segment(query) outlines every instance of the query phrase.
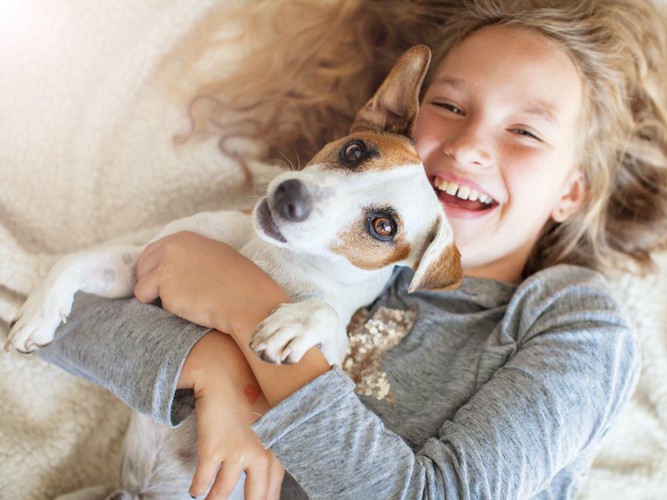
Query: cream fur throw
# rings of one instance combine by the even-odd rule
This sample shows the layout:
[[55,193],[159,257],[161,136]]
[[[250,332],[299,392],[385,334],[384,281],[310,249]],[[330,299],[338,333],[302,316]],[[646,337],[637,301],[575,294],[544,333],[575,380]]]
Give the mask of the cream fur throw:
[[[244,178],[237,162],[219,153],[214,141],[175,145],[171,138],[187,129],[183,104],[170,90],[169,73],[178,70],[173,53],[179,42],[223,2],[212,0],[157,0],[92,2],[88,0],[6,0],[0,3],[0,302],[0,338],[6,335],[8,324],[25,297],[59,255],[118,238],[137,237],[171,219],[206,209],[249,206],[254,194],[238,195]],[[34,356],[1,353],[0,358],[0,499],[44,500],[80,487],[112,482],[119,449],[129,411],[108,392],[69,375]],[[642,341],[644,362],[638,393],[614,430],[609,434],[582,497],[588,499],[664,498],[667,491],[667,308],[667,256],[661,256],[661,272],[643,281],[625,278],[618,282],[618,289],[636,315]],[[258,181],[255,191],[277,171],[275,167],[251,164]],[[230,46],[217,56],[233,65],[234,58],[242,56],[241,48]]]

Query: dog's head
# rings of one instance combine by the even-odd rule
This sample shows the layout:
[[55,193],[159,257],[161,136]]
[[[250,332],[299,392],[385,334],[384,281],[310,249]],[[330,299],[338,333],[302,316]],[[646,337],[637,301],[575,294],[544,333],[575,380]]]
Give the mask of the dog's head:
[[328,144],[300,171],[286,172],[276,177],[268,187],[267,195],[256,207],[254,217],[258,232],[262,238],[276,245],[311,254],[345,258],[356,267],[363,269],[377,269],[398,264],[409,266],[416,270],[409,289],[448,289],[459,285],[462,275],[459,253],[443,209],[427,178],[412,141],[419,104],[419,91],[430,61],[430,50],[424,46],[415,46],[401,56],[378,91],[358,114],[348,136]]

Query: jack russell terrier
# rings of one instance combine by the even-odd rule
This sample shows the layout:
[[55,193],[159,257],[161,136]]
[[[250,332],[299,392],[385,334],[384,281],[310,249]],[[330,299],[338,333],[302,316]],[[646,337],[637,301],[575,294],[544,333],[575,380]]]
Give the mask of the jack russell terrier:
[[[416,269],[409,289],[450,289],[461,281],[460,259],[446,216],[428,180],[411,140],[419,104],[419,91],[430,60],[430,50],[419,45],[403,54],[375,95],[358,114],[348,136],[326,145],[301,171],[282,172],[269,184],[266,196],[259,201],[251,215],[236,211],[205,212],[169,223],[152,241],[185,229],[226,242],[257,263],[286,289],[293,302],[280,307],[259,326],[251,342],[254,349],[265,361],[296,363],[309,348],[319,345],[330,364],[340,364],[347,349],[346,327],[353,313],[376,298],[385,286],[395,265],[406,265]],[[144,247],[119,246],[70,255],[58,261],[41,285],[28,297],[11,329],[4,349],[28,353],[51,342],[58,325],[67,319],[77,290],[109,298],[132,297],[135,265]]]
[[[416,45],[401,56],[377,92],[358,113],[348,136],[326,145],[302,170],[281,173],[272,181],[251,215],[235,211],[202,213],[170,223],[155,239],[186,229],[228,243],[253,260],[285,288],[293,301],[278,308],[258,328],[250,344],[261,358],[272,363],[296,363],[309,348],[319,345],[330,364],[341,364],[348,347],[346,327],[353,313],[376,298],[387,284],[395,265],[411,266],[415,271],[409,289],[448,289],[458,285],[462,276],[459,253],[454,243],[452,231],[412,143],[420,89],[430,61],[430,49]],[[59,260],[41,285],[28,297],[11,329],[4,349],[28,353],[51,342],[58,325],[68,319],[75,294],[79,290],[109,298],[133,296],[135,264],[144,247],[121,246],[71,255]],[[137,420],[128,431],[147,445],[145,429],[132,431],[132,427],[152,425]],[[147,467],[136,448],[133,453],[134,472]],[[179,489],[185,493],[194,469],[194,460]],[[176,479],[173,470],[161,478],[170,483]],[[184,439],[191,450],[194,442],[191,436]],[[138,444],[132,438],[127,442],[126,449]],[[151,489],[145,482],[142,499]]]

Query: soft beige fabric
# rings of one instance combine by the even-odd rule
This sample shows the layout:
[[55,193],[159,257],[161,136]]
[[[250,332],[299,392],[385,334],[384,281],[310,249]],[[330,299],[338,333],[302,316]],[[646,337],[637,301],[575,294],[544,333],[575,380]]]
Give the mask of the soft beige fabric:
[[[172,91],[170,75],[177,75],[178,63],[174,49],[221,3],[214,0],[120,0],[100,2],[85,0],[6,0],[0,3],[0,324],[1,337],[21,302],[59,255],[114,239],[134,238],[171,219],[205,209],[249,205],[253,195],[238,195],[244,179],[238,164],[218,151],[215,142],[190,142],[178,147],[172,137],[188,129],[184,103]],[[84,486],[112,481],[128,410],[105,391],[77,379],[31,356],[1,353],[0,358],[0,499],[42,500]],[[667,258],[662,258],[662,273],[644,281],[625,279],[619,283],[619,292],[636,312],[646,359],[637,395],[616,429],[609,435],[587,488],[584,498],[660,498],[667,488],[667,313],[663,308],[667,294]],[[243,55],[240,47],[226,46],[210,63],[233,60]],[[252,164],[259,186],[276,172],[274,168]]]
[[[201,210],[232,206],[247,206],[253,196],[239,196],[244,177],[238,163],[220,153],[215,141],[174,144],[173,136],[188,130],[187,103],[178,99],[168,78],[179,65],[173,54],[180,40],[192,33],[217,5],[214,0],[157,0],[92,2],[88,0],[9,0],[0,2],[0,260],[0,335],[3,339],[20,304],[58,256],[116,238],[124,240],[147,234],[169,220]],[[0,499],[45,499],[78,487],[111,481],[116,470],[117,452],[129,411],[105,391],[77,379],[35,357],[0,351]],[[228,46],[211,65],[226,60],[232,61],[241,51]],[[252,164],[260,184],[277,170]]]

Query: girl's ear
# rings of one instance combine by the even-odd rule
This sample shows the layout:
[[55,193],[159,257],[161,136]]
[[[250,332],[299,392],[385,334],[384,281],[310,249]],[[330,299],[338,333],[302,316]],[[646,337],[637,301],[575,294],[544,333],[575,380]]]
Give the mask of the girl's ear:
[[563,193],[559,201],[554,209],[551,213],[551,217],[554,222],[559,223],[565,222],[570,217],[581,209],[587,193],[587,186],[583,172],[576,168],[570,175],[568,181],[564,184]]

